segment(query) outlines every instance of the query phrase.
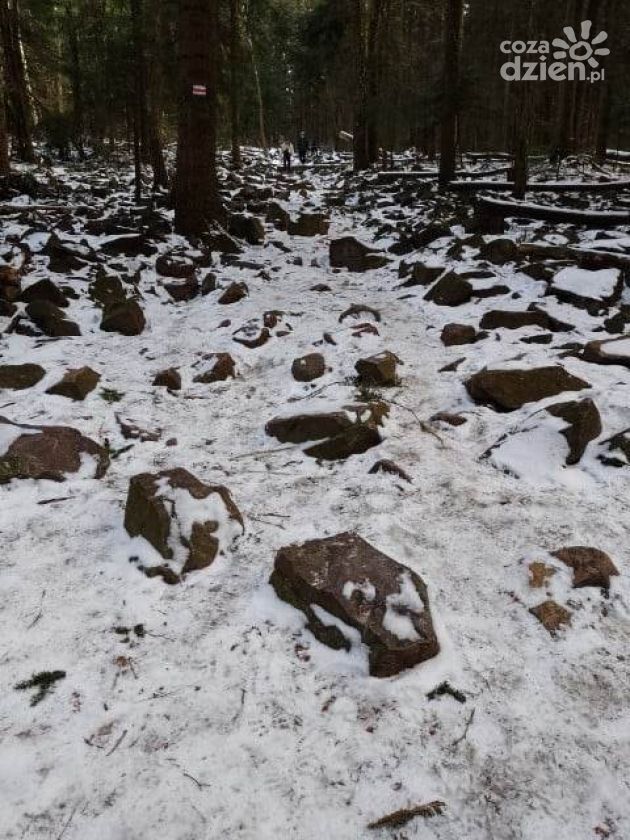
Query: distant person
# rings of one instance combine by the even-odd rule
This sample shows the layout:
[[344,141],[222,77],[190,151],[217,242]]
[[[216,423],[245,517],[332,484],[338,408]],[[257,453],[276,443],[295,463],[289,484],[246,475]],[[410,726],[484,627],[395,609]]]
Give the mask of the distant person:
[[301,131],[298,138],[297,144],[298,154],[301,164],[305,164],[307,160],[308,147],[309,145],[304,131]]
[[294,148],[292,143],[286,141],[282,141],[281,147],[283,170],[284,171],[290,172],[291,170],[292,157],[294,152]]

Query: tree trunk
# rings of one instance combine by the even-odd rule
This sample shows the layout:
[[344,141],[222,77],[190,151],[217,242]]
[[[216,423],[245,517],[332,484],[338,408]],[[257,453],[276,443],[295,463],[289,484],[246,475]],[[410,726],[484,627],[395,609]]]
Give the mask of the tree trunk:
[[0,0],[0,26],[3,50],[6,92],[9,106],[10,128],[15,138],[18,157],[27,162],[34,162],[35,158],[32,137],[30,100],[28,91],[26,71],[20,31],[18,0]]
[[237,169],[241,167],[240,134],[239,103],[240,29],[239,0],[230,0],[230,114],[231,136],[231,154],[233,167]]
[[459,74],[463,21],[463,0],[446,0],[444,26],[443,104],[441,126],[439,184],[444,186],[455,177],[456,165],[457,132],[459,104]]
[[174,193],[175,203],[175,228],[178,233],[189,236],[201,235],[212,221],[223,221],[223,211],[218,190],[216,167],[216,132],[217,102],[216,91],[217,75],[215,62],[217,51],[217,0],[179,0],[179,28],[178,32],[180,77],[177,169]]
[[369,15],[367,45],[366,68],[367,105],[366,110],[367,125],[366,129],[367,155],[370,165],[378,160],[378,105],[380,74],[381,73],[380,62],[382,51],[380,47],[380,36],[386,5],[386,0],[372,0]]
[[0,65],[0,177],[10,175],[10,157],[9,138],[7,128],[5,100],[5,95],[4,74]]
[[161,59],[163,6],[163,0],[152,0],[149,17],[145,22],[148,26],[149,37],[148,41],[149,45],[146,49],[147,86],[146,91],[146,120],[147,126],[148,158],[153,171],[153,190],[168,187],[168,175],[164,158],[161,127],[162,85]]
[[368,91],[367,62],[365,36],[365,13],[364,0],[353,0],[352,11],[352,31],[354,55],[355,93],[353,139],[353,159],[355,172],[367,169],[370,164],[368,149],[368,104],[369,96]]
[[81,59],[77,29],[77,21],[73,13],[71,1],[66,4],[66,13],[68,42],[70,57],[70,81],[73,107],[72,114],[72,125],[73,141],[81,159],[85,156],[83,143],[84,127],[84,115]]

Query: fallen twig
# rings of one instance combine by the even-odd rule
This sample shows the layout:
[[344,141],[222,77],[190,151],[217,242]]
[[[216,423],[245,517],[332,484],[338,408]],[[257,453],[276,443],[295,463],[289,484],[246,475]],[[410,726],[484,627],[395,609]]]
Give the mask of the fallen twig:
[[45,588],[42,592],[40,600],[39,609],[37,613],[33,619],[28,625],[26,629],[30,629],[36,625],[41,618],[43,614],[43,604],[46,594]]
[[120,745],[126,736],[129,730],[125,729],[112,748],[106,755],[109,756],[113,754],[117,749]]
[[70,814],[66,822],[57,836],[56,840],[62,840],[62,839],[70,825],[79,807],[77,803],[73,809]]
[[375,821],[368,824],[368,829],[375,829],[387,827],[401,827],[416,817],[430,818],[435,816],[442,815],[444,809],[447,805],[442,801],[436,800],[431,802],[408,809],[401,809],[391,813]]
[[313,391],[301,396],[292,397],[287,400],[289,402],[295,402],[305,400],[316,396],[328,388],[337,385],[344,385],[347,383],[343,380],[328,383]]
[[464,730],[461,736],[454,741],[451,745],[453,747],[457,746],[461,742],[467,737],[468,731],[473,721],[475,713],[475,709],[473,708],[469,716],[465,725]]
[[238,460],[250,457],[255,457],[267,455],[285,451],[293,450],[300,447],[302,444],[294,444],[289,446],[280,447],[272,449],[261,450],[240,454],[232,457],[231,460]]
[[188,778],[194,782],[200,790],[204,788],[208,788],[212,786],[207,783],[202,783],[192,775],[184,770],[183,772],[184,777]]
[[445,447],[445,443],[442,437],[425,421],[420,418],[414,410],[409,407],[391,399],[390,398],[382,397],[382,401],[403,409],[411,413],[419,424],[423,432],[424,432],[433,436],[438,440],[442,447]]

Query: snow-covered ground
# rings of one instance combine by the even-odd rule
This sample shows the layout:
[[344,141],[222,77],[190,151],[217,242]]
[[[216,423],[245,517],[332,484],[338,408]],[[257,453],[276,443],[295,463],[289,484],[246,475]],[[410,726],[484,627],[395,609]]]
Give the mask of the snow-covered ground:
[[[630,426],[630,369],[560,357],[559,345],[610,336],[596,331],[603,318],[545,296],[546,284],[516,271],[513,264],[489,267],[511,293],[449,308],[424,301],[423,287],[401,288],[396,265],[359,274],[329,269],[329,240],[348,233],[369,242],[389,208],[333,209],[330,234],[306,239],[268,228],[265,247],[247,247],[242,258],[264,265],[265,271],[214,264],[219,286],[245,280],[250,295],[232,306],[217,305],[220,290],[184,303],[172,303],[154,269],[155,257],[111,260],[142,271],[140,290],[148,328],[137,338],[99,331],[100,312],[85,294],[88,270],[56,277],[37,254],[24,284],[47,276],[82,293],[67,310],[83,336],[52,340],[5,334],[0,339],[0,364],[38,363],[47,375],[30,390],[0,392],[0,414],[23,423],[70,425],[117,451],[126,447],[115,414],[162,435],[118,454],[103,480],[71,475],[63,484],[20,480],[0,487],[0,675],[0,837],[76,840],[278,840],[358,840],[369,835],[432,840],[577,840],[630,837],[629,468],[607,468],[597,458],[601,447],[592,442],[578,466],[565,467],[554,420],[533,434],[524,432],[536,411],[563,398],[558,396],[505,415],[472,403],[462,383],[483,367],[526,368],[559,363],[586,382],[603,419],[602,441]],[[268,582],[276,553],[283,545],[352,530],[420,575],[427,584],[441,652],[436,658],[387,680],[368,676],[365,650],[331,651],[303,630],[303,616],[276,597]],[[147,542],[127,536],[122,521],[130,476],[181,466],[206,482],[228,486],[245,519],[246,531],[231,552],[175,587],[143,576],[128,558],[160,559]],[[354,362],[387,349],[401,357],[400,386],[382,392],[392,405],[381,446],[343,461],[323,463],[280,445],[264,433],[265,422],[278,414],[340,407],[355,399]],[[550,345],[521,342],[541,329],[496,330],[472,345],[444,347],[439,333],[449,321],[474,325],[491,309],[525,310],[533,302],[576,329],[554,335]],[[607,552],[620,570],[607,597],[596,588],[572,589],[570,569],[561,565],[544,591],[530,588],[528,564],[565,545],[595,546]],[[82,403],[44,393],[68,369],[85,365],[101,373],[100,385]],[[277,309],[292,331],[250,350],[232,340],[234,330]],[[399,830],[367,831],[367,824],[389,812],[434,800],[446,802],[444,816],[414,820]],[[572,625],[553,638],[529,611],[546,593],[572,610]],[[465,246],[459,260],[445,256],[453,238],[443,238],[405,260],[423,259],[464,270],[479,267],[476,249]],[[43,702],[31,708],[28,695],[12,687],[37,672],[59,669],[67,673]],[[215,352],[229,352],[237,362],[238,378],[205,386],[192,381]],[[311,386],[292,380],[292,359],[316,350],[324,354],[329,371]],[[317,207],[340,176],[313,174],[305,198],[294,190],[286,207],[296,213],[309,199]],[[338,318],[352,304],[367,304],[381,312],[378,334],[353,332],[356,321]],[[176,395],[150,384],[158,370],[179,367],[184,386]],[[420,426],[438,411],[463,413],[468,422],[458,427],[432,424],[441,441]],[[378,458],[390,458],[409,473],[414,483],[368,471]],[[501,462],[480,456],[512,429],[519,432]],[[444,680],[466,694],[466,703],[426,694]],[[3,238],[27,236],[28,226],[3,222]],[[183,242],[173,235],[159,245],[163,253]],[[439,370],[462,356],[464,360],[454,373]],[[45,234],[29,237],[32,249],[41,248]],[[120,394],[117,403],[102,399],[105,390]],[[421,219],[419,204],[403,213]],[[332,292],[310,291],[323,282]]]

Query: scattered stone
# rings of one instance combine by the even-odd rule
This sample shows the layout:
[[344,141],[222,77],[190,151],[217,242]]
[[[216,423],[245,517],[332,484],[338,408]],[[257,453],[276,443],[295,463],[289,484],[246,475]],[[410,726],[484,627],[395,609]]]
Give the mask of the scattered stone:
[[456,427],[464,424],[467,422],[467,418],[461,415],[444,412],[438,412],[430,418],[432,422],[442,422]]
[[589,270],[572,266],[563,269],[554,276],[549,287],[550,292],[560,300],[587,310],[592,315],[596,315],[601,311],[617,301],[621,295],[623,287],[623,279],[622,272],[616,268],[610,268],[598,270]]
[[194,275],[184,280],[173,282],[164,282],[164,287],[168,293],[175,302],[187,302],[197,297],[200,293],[200,287],[198,279]]
[[410,278],[400,285],[403,287],[428,286],[437,280],[444,271],[444,266],[428,266],[422,263],[415,263],[412,267]]
[[575,465],[580,461],[589,442],[596,439],[602,432],[602,426],[600,414],[595,403],[589,398],[581,400],[555,404],[547,407],[546,411],[553,416],[558,417],[570,424],[560,432],[566,439],[569,446],[569,453],[566,459],[566,465]]
[[0,300],[10,304],[19,298],[21,289],[21,277],[17,269],[10,265],[6,264],[0,264]]
[[141,442],[157,442],[161,436],[161,428],[155,431],[145,430],[129,419],[123,420],[120,415],[116,414],[116,420],[120,428],[122,436],[127,440],[138,440]]
[[290,213],[285,209],[277,201],[269,201],[267,207],[266,220],[272,223],[277,230],[286,231],[288,230],[290,219]]
[[316,441],[337,436],[342,434],[356,425],[362,424],[375,427],[382,425],[383,420],[389,413],[389,407],[384,403],[379,401],[346,406],[341,411],[322,413],[324,412],[307,413],[284,417],[275,417],[264,426],[267,434],[276,438],[282,443],[293,443],[298,444],[310,441]]
[[531,588],[544,588],[548,583],[552,576],[556,574],[556,569],[554,567],[538,561],[534,561],[528,565],[529,575],[529,584]]
[[141,334],[145,327],[146,323],[143,311],[136,301],[130,299],[120,303],[115,303],[105,309],[100,326],[101,330],[109,332],[116,332],[126,336],[135,336]]
[[222,305],[227,305],[235,303],[248,296],[249,291],[247,285],[243,282],[232,282],[218,299],[218,303]]
[[362,454],[371,448],[379,445],[382,441],[379,431],[372,426],[359,423],[354,425],[337,435],[321,442],[303,449],[305,454],[318,460],[344,460],[353,455]]
[[157,259],[155,268],[158,275],[165,277],[179,279],[189,279],[194,277],[196,269],[194,262],[190,258],[174,253],[160,255]]
[[467,325],[455,323],[448,323],[443,329],[441,333],[441,341],[446,346],[455,346],[473,343],[478,340],[478,336],[474,327]]
[[91,456],[95,462],[94,478],[101,478],[105,473],[109,465],[109,456],[107,450],[71,427],[55,426],[39,426],[15,423],[0,416],[0,429],[4,429],[3,446],[7,447],[0,455],[0,484],[16,479],[45,479],[64,482],[66,473],[77,473],[81,467],[83,454]]
[[325,359],[320,353],[311,353],[295,359],[292,364],[292,374],[295,380],[301,382],[309,382],[314,380],[323,376],[326,370]]
[[216,275],[210,272],[203,278],[201,285],[201,295],[206,296],[210,293],[216,290],[217,286],[216,279]]
[[378,253],[353,237],[349,236],[330,241],[330,266],[336,268],[345,268],[351,272],[360,273],[370,270],[384,267],[389,264],[389,259],[386,255]]
[[339,322],[342,323],[346,318],[361,315],[364,313],[368,313],[372,315],[378,323],[381,321],[381,316],[379,311],[372,307],[364,304],[353,304],[340,315]]
[[289,218],[287,227],[289,235],[308,237],[327,234],[330,226],[330,219],[325,214],[319,213],[303,213],[294,221]]
[[56,306],[66,308],[69,304],[68,299],[60,289],[48,278],[40,280],[23,290],[20,296],[21,301],[28,303],[38,300],[43,300],[48,301]]
[[77,401],[83,401],[89,393],[95,389],[101,378],[100,374],[96,372],[89,367],[86,366],[81,368],[68,370],[60,381],[48,389],[46,393],[65,397]]
[[237,255],[241,253],[242,249],[238,242],[229,235],[224,229],[216,225],[213,229],[204,234],[203,239],[205,245],[210,252],[214,251],[224,255]]
[[15,390],[23,390],[32,387],[40,381],[45,376],[45,371],[39,364],[26,364],[18,365],[0,365],[0,389]]
[[152,384],[153,386],[164,387],[171,391],[177,391],[181,389],[182,385],[181,373],[175,368],[171,367],[157,373],[153,380]]
[[571,624],[571,613],[566,609],[552,600],[548,600],[530,609],[529,612],[534,615],[545,628],[552,636],[564,627]]
[[[213,562],[220,550],[224,550],[238,534],[244,531],[243,519],[226,487],[206,485],[185,469],[175,468],[154,474],[146,473],[135,475],[130,481],[126,504],[124,526],[131,537],[141,536],[148,541],[165,560],[173,562],[165,566],[179,578],[187,573],[205,568]],[[162,574],[154,569],[151,574]]]
[[381,387],[392,386],[398,384],[398,378],[396,374],[396,367],[400,360],[396,355],[389,351],[384,351],[378,354],[358,361],[355,366],[361,384]]
[[468,280],[464,279],[454,272],[450,271],[439,280],[428,292],[423,299],[434,302],[436,305],[454,307],[467,303],[473,298],[473,286]]
[[259,245],[264,242],[265,234],[264,226],[260,219],[254,216],[243,214],[234,214],[230,216],[228,230],[231,235],[244,240],[251,245]]
[[511,369],[497,370],[483,369],[465,382],[466,389],[475,403],[492,406],[497,411],[508,412],[513,411],[530,402],[535,402],[568,391],[576,391],[591,387],[588,383],[569,373],[561,366],[549,366],[527,370]]
[[86,265],[88,261],[93,261],[95,256],[91,249],[72,243],[62,242],[56,234],[52,233],[44,247],[40,253],[49,258],[49,269],[53,272],[63,274],[67,274],[73,271],[83,269]]
[[261,329],[256,328],[252,325],[246,325],[233,333],[233,340],[238,343],[250,349],[255,349],[260,347],[267,343],[271,337],[270,331],[266,326]]
[[109,256],[123,256],[131,258],[142,256],[150,257],[157,252],[157,247],[153,244],[149,242],[143,234],[135,233],[110,238],[100,245],[101,252]]
[[544,311],[535,309],[526,311],[511,311],[493,310],[485,313],[480,322],[480,329],[492,330],[501,328],[510,329],[519,329],[525,327],[536,326],[552,332],[561,332],[573,330],[574,326],[554,318]]
[[618,575],[618,570],[608,554],[596,548],[579,546],[565,547],[550,553],[555,557],[573,570],[573,584],[574,588],[593,587],[600,587],[608,591],[610,585],[610,577]]
[[462,363],[466,361],[466,357],[462,357],[440,368],[438,372],[455,372],[459,367]]
[[106,307],[110,306],[115,303],[122,303],[126,298],[125,290],[120,278],[114,275],[108,275],[100,266],[96,278],[90,285],[88,292],[91,299],[101,306]]
[[214,354],[215,362],[211,368],[203,373],[196,376],[193,381],[196,383],[207,384],[225,380],[236,377],[236,370],[235,372],[236,363],[229,353],[217,353]]
[[39,330],[49,337],[59,337],[78,336],[81,334],[79,326],[74,322],[67,319],[65,313],[54,304],[46,300],[39,299],[28,304],[26,308],[26,313],[31,320]]
[[383,472],[395,475],[404,480],[412,484],[412,479],[405,470],[392,461],[387,459],[381,459],[374,464],[369,470],[368,474],[375,474]]
[[484,259],[494,264],[502,265],[508,262],[515,261],[518,257],[518,246],[514,241],[508,238],[498,238],[490,241],[481,246],[479,255],[481,259]]
[[[433,627],[426,585],[422,579],[410,569],[377,550],[355,533],[343,533],[335,536],[286,547],[277,553],[270,581],[279,597],[304,613],[308,621],[307,626],[319,641],[335,649],[350,649],[353,642],[361,641],[368,648],[370,675],[378,677],[387,677],[432,658],[439,652],[439,644]],[[340,622],[348,627],[341,630]]]
[[590,363],[608,365],[619,365],[630,369],[630,336],[604,340],[590,341],[585,345],[583,353],[583,360]]

